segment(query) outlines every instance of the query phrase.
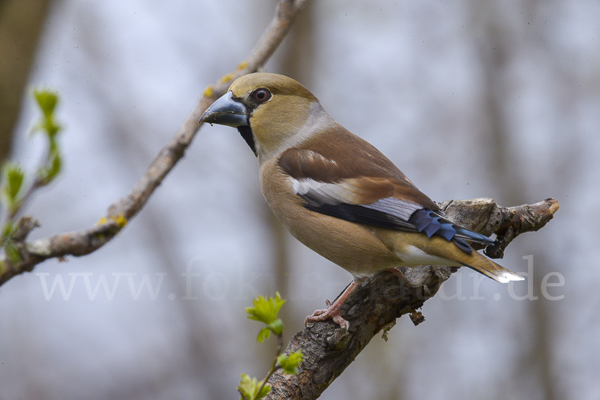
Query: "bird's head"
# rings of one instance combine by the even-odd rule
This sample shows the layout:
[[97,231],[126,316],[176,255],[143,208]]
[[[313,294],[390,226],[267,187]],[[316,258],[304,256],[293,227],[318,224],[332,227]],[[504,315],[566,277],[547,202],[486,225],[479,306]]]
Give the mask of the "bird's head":
[[257,156],[261,163],[321,131],[326,125],[335,123],[323,110],[315,96],[298,82],[285,76],[268,73],[255,73],[240,77],[232,83],[227,93],[215,101],[203,114],[199,121],[236,127]]

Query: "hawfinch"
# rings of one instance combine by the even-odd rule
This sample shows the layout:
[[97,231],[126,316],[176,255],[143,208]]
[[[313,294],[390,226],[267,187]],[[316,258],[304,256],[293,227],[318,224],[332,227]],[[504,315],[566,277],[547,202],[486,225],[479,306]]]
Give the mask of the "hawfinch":
[[200,122],[236,127],[257,158],[262,192],[272,211],[294,237],[314,251],[353,274],[353,281],[335,302],[307,317],[306,322],[322,321],[330,318],[346,329],[349,323],[340,316],[340,308],[351,292],[365,277],[386,269],[402,277],[397,267],[426,265],[467,266],[501,283],[524,278],[495,263],[472,249],[468,242],[494,244],[492,239],[459,226],[446,219],[437,204],[419,190],[397,167],[372,145],[351,133],[329,116],[313,94],[293,79],[280,75],[268,73],[255,73],[241,77],[232,83],[228,92],[213,103],[202,116]]

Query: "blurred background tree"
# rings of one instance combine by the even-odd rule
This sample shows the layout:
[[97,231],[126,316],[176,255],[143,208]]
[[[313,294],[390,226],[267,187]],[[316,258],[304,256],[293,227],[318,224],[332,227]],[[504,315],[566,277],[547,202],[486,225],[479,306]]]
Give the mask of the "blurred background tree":
[[4,162],[10,153],[13,132],[19,113],[19,109],[39,40],[45,22],[50,0],[1,0],[0,5],[0,52],[1,56],[0,61],[0,165]]
[[[348,398],[414,399],[479,398],[577,399],[597,397],[598,320],[594,311],[600,300],[596,228],[600,221],[592,207],[596,204],[600,116],[600,5],[595,0],[512,1],[347,1],[312,2],[266,70],[298,78],[317,96],[335,119],[379,148],[435,200],[489,196],[508,206],[556,197],[563,208],[549,227],[510,246],[502,264],[516,271],[528,270],[527,256],[533,256],[532,286],[508,287],[481,280],[467,270],[459,271],[423,309],[427,321],[417,327],[401,319],[386,341],[376,339],[324,394],[323,399]],[[256,295],[280,291],[286,299],[286,335],[301,329],[305,316],[339,293],[351,276],[292,240],[273,219],[260,194],[253,155],[235,132],[217,126],[201,131],[184,159],[157,191],[145,209],[115,241],[87,258],[42,263],[33,273],[16,277],[0,288],[0,399],[232,398],[241,372],[261,377],[268,368],[269,356],[254,342],[253,323],[245,320],[244,309]],[[205,86],[233,68],[246,55],[272,16],[274,2],[247,2],[239,0],[189,2],[56,0],[49,3],[45,24],[42,2],[5,0],[0,3],[0,55],[3,111],[0,139],[12,138],[14,159],[35,165],[42,147],[26,137],[35,111],[22,97],[31,86],[47,85],[61,92],[60,116],[65,126],[63,137],[64,174],[28,210],[43,222],[34,237],[91,226],[105,211],[106,205],[125,194],[192,108]],[[18,29],[41,31],[38,49],[34,33],[29,52],[33,60],[14,68],[23,78],[10,78],[3,70],[28,46],[2,39]],[[561,273],[567,284],[547,290],[554,300],[540,291],[542,280],[551,272]],[[18,6],[35,16],[21,22],[8,11]],[[143,283],[144,276],[155,290],[162,275],[162,284],[154,297]],[[2,141],[0,159],[10,148]],[[8,98],[8,85],[19,89]]]

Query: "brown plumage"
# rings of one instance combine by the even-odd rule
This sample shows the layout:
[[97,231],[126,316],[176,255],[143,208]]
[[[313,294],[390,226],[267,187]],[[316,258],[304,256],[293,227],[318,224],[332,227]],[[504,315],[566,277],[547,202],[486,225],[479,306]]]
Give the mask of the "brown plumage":
[[[437,205],[423,193],[388,159],[372,145],[351,133],[332,119],[323,109],[314,95],[297,82],[281,75],[258,73],[241,77],[232,84],[228,93],[216,101],[203,115],[201,121],[237,127],[257,156],[262,192],[273,213],[297,239],[313,250],[349,271],[356,281],[379,271],[426,264],[454,266],[466,265],[499,282],[524,279],[473,250],[467,242],[494,243],[490,239],[460,227],[445,219]],[[325,310],[317,310],[307,321],[323,320],[331,317],[343,326],[348,325],[339,314],[340,307],[356,285],[352,284],[337,301]]]

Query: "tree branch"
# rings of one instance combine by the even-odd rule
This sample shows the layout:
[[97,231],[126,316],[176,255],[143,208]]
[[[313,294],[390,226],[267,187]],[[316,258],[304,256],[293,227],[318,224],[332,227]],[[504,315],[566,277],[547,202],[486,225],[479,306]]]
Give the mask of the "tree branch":
[[128,195],[111,205],[108,210],[107,218],[103,218],[97,226],[85,230],[52,235],[32,242],[25,242],[25,238],[31,229],[38,225],[37,221],[29,217],[21,223],[22,228],[29,227],[29,231],[21,233],[22,240],[15,243],[22,260],[11,262],[5,255],[0,260],[0,285],[16,275],[32,270],[34,266],[50,258],[60,258],[68,255],[79,256],[90,254],[109,242],[146,204],[150,196],[176,164],[183,156],[185,151],[201,126],[198,122],[203,113],[213,101],[225,93],[232,81],[240,76],[257,71],[270,58],[289,31],[294,20],[307,0],[281,0],[278,5],[276,15],[246,60],[240,64],[234,72],[226,75],[206,89],[198,104],[169,142],[160,152]]
[[[350,322],[350,327],[346,335],[332,320],[311,324],[292,338],[285,353],[302,350],[305,359],[300,366],[298,375],[287,375],[278,370],[268,381],[272,388],[266,399],[292,398],[297,399],[315,399],[343,372],[376,334],[383,330],[384,337],[401,315],[408,314],[415,325],[425,320],[418,310],[429,298],[434,296],[441,285],[457,268],[434,266],[424,266],[415,268],[403,268],[403,272],[412,287],[407,287],[393,274],[386,272],[379,273],[369,278],[354,291],[342,307],[342,316]],[[443,202],[440,206],[451,220],[465,227],[487,235],[496,233],[500,244],[486,248],[486,253],[496,255],[502,254],[506,246],[519,234],[540,229],[551,219],[559,207],[557,200],[547,199],[538,203],[507,208],[499,207],[492,199],[482,198],[478,199],[458,201],[454,200]]]

